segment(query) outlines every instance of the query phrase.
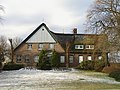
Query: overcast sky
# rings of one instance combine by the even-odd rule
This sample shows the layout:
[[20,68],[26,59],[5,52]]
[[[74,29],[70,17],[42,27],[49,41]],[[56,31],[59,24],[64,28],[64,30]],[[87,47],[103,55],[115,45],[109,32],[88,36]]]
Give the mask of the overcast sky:
[[22,38],[28,35],[34,30],[43,22],[45,22],[51,31],[57,32],[61,32],[61,33],[65,32],[67,33],[71,33],[73,28],[78,28],[78,32],[80,33],[84,33],[84,29],[85,29],[83,24],[85,23],[85,19],[87,11],[90,7],[94,0],[0,0],[0,4],[4,6],[5,13],[2,13],[3,20],[1,25],[0,26],[1,32],[0,30],[0,35],[4,35],[8,37],[8,38],[12,38],[17,36]]

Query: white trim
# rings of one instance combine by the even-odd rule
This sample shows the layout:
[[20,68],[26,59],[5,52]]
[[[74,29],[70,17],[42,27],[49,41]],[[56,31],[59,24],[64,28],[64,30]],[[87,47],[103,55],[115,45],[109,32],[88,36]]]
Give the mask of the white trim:
[[87,60],[92,60],[92,56],[87,56]]
[[88,49],[94,49],[94,45],[85,45],[85,48]]
[[84,45],[75,45],[75,49],[84,49]]
[[81,63],[84,59],[84,58],[81,54],[79,57],[79,63]]
[[65,56],[60,56],[60,63],[65,63]]

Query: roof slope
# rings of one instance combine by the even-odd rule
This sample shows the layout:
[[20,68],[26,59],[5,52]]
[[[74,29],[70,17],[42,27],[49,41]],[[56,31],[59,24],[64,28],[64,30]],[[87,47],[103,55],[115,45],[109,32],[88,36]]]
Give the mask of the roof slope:
[[72,42],[72,47],[76,44],[83,44],[87,42],[88,43],[93,44],[94,42],[94,40],[92,40],[96,37],[93,37],[98,35],[94,34],[67,34],[59,33],[55,33],[49,30],[49,28],[45,25],[47,24],[43,23],[35,29],[21,44],[17,47],[16,46],[15,51],[17,49],[24,43],[32,36],[43,26],[45,27],[50,34],[54,39],[57,43],[58,41],[64,50],[66,47],[66,43],[69,42],[67,43]]
[[47,31],[48,31],[55,41],[58,41],[56,39],[50,31],[48,27],[47,27],[45,23],[43,23],[37,27],[32,33],[19,44],[14,50],[15,51],[16,50],[24,43],[31,37],[43,26],[45,27]]

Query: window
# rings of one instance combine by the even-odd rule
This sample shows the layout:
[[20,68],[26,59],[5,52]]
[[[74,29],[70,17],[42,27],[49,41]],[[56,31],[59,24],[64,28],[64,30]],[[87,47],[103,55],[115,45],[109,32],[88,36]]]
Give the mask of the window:
[[17,63],[18,62],[21,62],[22,60],[22,56],[20,55],[19,54],[16,58]]
[[44,31],[44,29],[41,30]]
[[65,56],[60,56],[60,63],[65,63]]
[[34,62],[36,62],[36,64],[39,60],[39,56],[34,56]]
[[94,45],[86,45],[85,48],[88,49],[94,49]]
[[75,49],[84,49],[84,45],[75,45]]
[[80,64],[83,60],[83,56],[79,56],[79,62]]
[[98,56],[98,60],[101,60],[102,58],[102,56]]
[[44,46],[44,44],[38,44],[38,50],[42,50]]
[[32,44],[28,44],[27,48],[28,50],[32,50]]
[[49,48],[51,49],[54,49],[54,44],[49,44]]
[[92,56],[88,56],[87,59],[88,60],[92,60]]
[[69,63],[73,63],[73,56],[69,56]]
[[29,62],[29,56],[27,54],[25,57],[25,62]]

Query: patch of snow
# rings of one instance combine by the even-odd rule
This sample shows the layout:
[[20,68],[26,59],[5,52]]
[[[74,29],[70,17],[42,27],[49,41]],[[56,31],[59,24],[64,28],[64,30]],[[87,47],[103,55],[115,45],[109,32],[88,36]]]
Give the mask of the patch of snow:
[[56,84],[58,83],[67,82],[79,81],[84,82],[98,82],[103,83],[116,84],[120,84],[120,82],[118,82],[108,77],[98,77],[100,78],[96,77],[90,76],[84,74],[84,72],[82,72],[74,70],[67,71],[53,70],[48,71],[33,69],[19,69],[21,70],[11,71],[4,71],[1,73],[0,74],[0,88],[5,88],[10,87],[12,88],[13,86],[16,87],[22,88],[24,85],[24,87],[26,86],[30,86],[34,85],[42,87]]

